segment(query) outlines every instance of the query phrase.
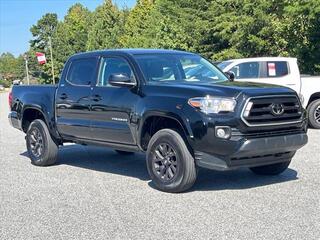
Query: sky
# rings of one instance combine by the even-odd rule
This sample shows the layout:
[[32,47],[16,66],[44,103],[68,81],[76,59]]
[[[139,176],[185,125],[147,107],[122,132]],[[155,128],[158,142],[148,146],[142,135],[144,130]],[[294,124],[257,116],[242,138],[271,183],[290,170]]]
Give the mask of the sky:
[[[70,7],[76,3],[80,3],[85,6],[90,10],[94,10],[97,6],[102,4],[104,0],[0,0],[0,54],[6,52],[10,52],[16,56],[23,53],[29,49],[29,41],[32,37],[30,31],[30,27],[34,24],[45,14],[49,12],[53,13],[57,13],[59,20],[62,20]],[[112,0],[120,7],[126,6],[131,7],[135,4],[136,0]]]

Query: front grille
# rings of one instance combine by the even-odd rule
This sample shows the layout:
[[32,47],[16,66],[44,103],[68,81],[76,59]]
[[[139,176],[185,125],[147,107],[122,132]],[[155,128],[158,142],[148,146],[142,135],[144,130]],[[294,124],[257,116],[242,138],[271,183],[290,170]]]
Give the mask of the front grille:
[[262,97],[258,97],[250,98],[247,103],[242,114],[242,118],[245,123],[249,126],[254,126],[275,125],[286,124],[300,122],[302,117],[302,109],[299,100],[296,96],[266,96]]

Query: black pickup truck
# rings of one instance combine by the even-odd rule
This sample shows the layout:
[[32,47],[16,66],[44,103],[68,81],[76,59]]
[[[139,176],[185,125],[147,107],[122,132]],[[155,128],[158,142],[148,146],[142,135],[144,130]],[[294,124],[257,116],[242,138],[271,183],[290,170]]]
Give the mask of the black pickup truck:
[[274,175],[279,174],[288,168],[289,163],[297,150],[307,143],[307,121],[305,112],[296,93],[288,88],[273,85],[233,82],[222,72],[212,64],[198,55],[188,52],[165,50],[129,49],[125,50],[107,50],[76,54],[67,61],[57,86],[14,86],[9,98],[11,111],[9,117],[12,126],[26,132],[26,143],[29,155],[33,164],[39,166],[53,165],[57,159],[58,148],[67,142],[87,145],[91,144],[105,146],[115,149],[120,154],[130,154],[137,151],[146,152],[146,165],[152,181],[158,189],[169,192],[180,192],[189,189],[195,182],[198,168],[202,167],[217,170],[227,170],[242,167],[248,167],[256,174]]

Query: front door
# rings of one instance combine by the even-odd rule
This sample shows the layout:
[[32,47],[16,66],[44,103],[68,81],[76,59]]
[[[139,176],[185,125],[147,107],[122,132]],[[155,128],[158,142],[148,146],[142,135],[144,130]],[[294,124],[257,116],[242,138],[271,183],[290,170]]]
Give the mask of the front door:
[[93,57],[91,58],[83,58],[74,60],[69,63],[68,69],[65,79],[61,79],[58,88],[56,98],[56,112],[57,128],[60,134],[66,139],[80,138],[81,139],[89,139],[91,134],[90,127],[90,109],[92,90],[92,85],[96,82],[98,63],[98,58]]
[[111,86],[108,81],[111,74],[125,74],[131,77],[132,81],[136,82],[132,69],[128,62],[124,58],[116,57],[109,57],[101,60],[100,69],[100,75],[98,78],[97,86],[93,87],[91,109],[91,120],[92,139],[99,141],[103,141],[117,143],[129,144],[133,145],[136,144],[134,134],[136,123],[134,119],[134,115],[135,105],[138,101],[139,97],[133,89],[128,87],[121,87]]

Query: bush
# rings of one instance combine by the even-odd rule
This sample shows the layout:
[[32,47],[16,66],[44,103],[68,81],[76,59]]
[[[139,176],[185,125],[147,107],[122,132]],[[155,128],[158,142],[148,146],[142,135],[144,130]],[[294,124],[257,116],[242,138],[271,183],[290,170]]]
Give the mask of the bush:
[[6,88],[10,87],[11,85],[12,84],[8,81],[4,80],[0,80],[0,85],[2,85]]

